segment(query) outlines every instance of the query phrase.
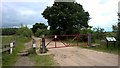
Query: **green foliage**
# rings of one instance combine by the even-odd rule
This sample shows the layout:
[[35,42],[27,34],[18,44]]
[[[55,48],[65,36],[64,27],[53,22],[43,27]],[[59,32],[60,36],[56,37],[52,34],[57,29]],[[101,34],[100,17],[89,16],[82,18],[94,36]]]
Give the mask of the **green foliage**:
[[35,33],[35,36],[39,37],[44,34],[46,35],[49,34],[48,30],[44,29],[39,29],[39,27]]
[[21,26],[16,33],[18,35],[24,37],[31,37],[32,35],[32,33],[31,28],[30,30],[27,26],[23,27],[25,26]]
[[18,28],[1,28],[2,30],[2,35],[12,35],[16,34],[16,30],[17,32]]
[[53,34],[73,34],[78,33],[80,28],[85,27],[89,27],[88,22],[89,18],[90,20],[89,15],[89,14],[90,13],[86,12],[85,11],[82,6],[83,5],[77,4],[79,3],[69,2],[56,2],[52,5],[54,6],[48,7],[46,8],[42,14],[44,18],[48,20],[48,24],[51,26],[51,30]]
[[[88,34],[88,33],[92,34],[94,32],[90,29],[92,28],[83,28],[79,30],[79,34]],[[85,35],[79,37],[79,41],[81,41],[86,42],[87,40],[87,36],[83,36]],[[92,40],[93,40],[93,39],[92,38]]]
[[103,28],[97,27],[99,28],[93,28],[93,37],[96,39],[103,39],[104,37],[104,28]]
[[[118,46],[120,46],[120,22],[118,23],[118,31],[117,31],[117,42],[118,42]],[[120,48],[120,47],[119,48]]]
[[89,28],[82,28],[79,32],[80,34],[84,34],[93,33],[93,31]]
[[105,32],[104,35],[105,33],[105,37],[115,37],[116,39],[116,32]]
[[39,29],[47,29],[47,26],[43,23],[36,23],[34,24],[32,29],[33,33],[37,33],[35,32]]
[[116,25],[112,25],[113,32],[117,32],[118,30],[118,26]]

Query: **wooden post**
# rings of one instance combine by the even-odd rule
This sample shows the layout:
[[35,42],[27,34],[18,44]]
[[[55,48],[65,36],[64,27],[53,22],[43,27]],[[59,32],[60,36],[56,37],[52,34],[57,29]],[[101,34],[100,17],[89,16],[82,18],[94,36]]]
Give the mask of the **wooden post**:
[[35,42],[34,44],[33,42],[33,49],[35,53],[36,46]]
[[10,45],[10,54],[12,54],[13,50],[13,42],[11,42]]
[[55,35],[55,49],[56,47],[56,41],[57,35]]

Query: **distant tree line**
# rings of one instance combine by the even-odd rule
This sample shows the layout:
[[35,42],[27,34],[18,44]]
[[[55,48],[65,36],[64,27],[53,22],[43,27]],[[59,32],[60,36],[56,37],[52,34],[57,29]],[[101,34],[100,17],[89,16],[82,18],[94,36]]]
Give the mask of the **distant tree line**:
[[17,30],[19,29],[17,28],[1,28],[2,34],[3,35],[12,35],[16,34]]
[[2,31],[1,35],[15,35],[25,37],[31,37],[32,35],[33,34],[31,29],[30,29],[26,26],[21,25],[20,28],[0,28],[0,31]]

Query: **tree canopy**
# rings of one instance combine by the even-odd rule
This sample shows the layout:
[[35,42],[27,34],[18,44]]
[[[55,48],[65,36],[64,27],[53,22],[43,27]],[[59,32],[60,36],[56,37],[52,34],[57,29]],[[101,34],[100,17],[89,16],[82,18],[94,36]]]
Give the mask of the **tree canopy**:
[[118,30],[118,25],[112,25],[113,32],[117,32]]
[[32,30],[34,34],[36,32],[37,30],[38,29],[47,29],[47,26],[43,23],[35,23],[33,26]]
[[82,5],[79,4],[74,2],[54,2],[53,6],[49,7],[48,7],[44,10],[42,14],[44,18],[48,20],[48,24],[52,27],[50,28],[53,32],[53,34],[71,34],[78,33],[80,28],[87,27],[85,28],[89,27],[88,22],[89,18],[90,20],[89,15],[89,13],[84,10],[82,6]]

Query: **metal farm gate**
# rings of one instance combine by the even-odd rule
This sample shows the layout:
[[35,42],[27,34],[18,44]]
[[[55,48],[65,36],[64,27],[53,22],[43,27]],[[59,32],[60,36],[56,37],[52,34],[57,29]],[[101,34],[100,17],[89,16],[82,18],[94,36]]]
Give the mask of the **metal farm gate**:
[[46,39],[46,48],[50,49],[53,48],[59,48],[73,46],[88,46],[89,43],[88,42],[89,38],[88,40],[89,36],[89,34],[81,34],[77,35],[50,35],[45,37]]

